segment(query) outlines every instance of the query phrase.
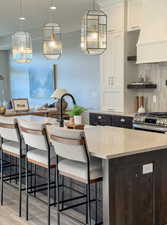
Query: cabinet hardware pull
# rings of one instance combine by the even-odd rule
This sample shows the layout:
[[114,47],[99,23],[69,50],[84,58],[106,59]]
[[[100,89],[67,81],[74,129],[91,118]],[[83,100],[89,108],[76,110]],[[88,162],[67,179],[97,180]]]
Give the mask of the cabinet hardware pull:
[[107,33],[111,33],[116,31],[116,29],[112,29],[107,31],[109,32]]
[[140,27],[136,25],[137,26],[131,26],[131,29],[140,29]]
[[112,108],[108,108],[109,111],[114,111],[112,112],[116,111],[116,110]]

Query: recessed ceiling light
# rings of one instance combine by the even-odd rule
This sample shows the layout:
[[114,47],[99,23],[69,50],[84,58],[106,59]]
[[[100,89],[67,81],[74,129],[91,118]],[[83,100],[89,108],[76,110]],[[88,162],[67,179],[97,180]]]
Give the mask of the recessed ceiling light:
[[56,6],[50,6],[49,9],[52,10],[56,10]]
[[24,17],[19,17],[19,20],[24,21],[27,19]]

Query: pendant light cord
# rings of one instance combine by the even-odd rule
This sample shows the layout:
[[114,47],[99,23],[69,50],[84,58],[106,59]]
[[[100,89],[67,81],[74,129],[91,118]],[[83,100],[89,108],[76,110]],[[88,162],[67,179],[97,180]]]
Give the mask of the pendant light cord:
[[55,15],[56,5],[54,0],[49,0],[48,2],[48,6],[49,20],[50,23],[53,23],[55,18],[54,17]]
[[91,10],[95,10],[96,9],[96,5],[95,0],[90,0],[89,3],[89,7]]
[[23,17],[23,7],[22,0],[20,0],[20,18]]
[[19,30],[21,31],[23,28],[23,22],[25,21],[25,17],[23,15],[23,4],[22,0],[19,0],[19,19],[18,17],[19,21]]
[[95,0],[92,0],[92,9],[95,10]]
[[95,1],[96,0],[90,0],[90,7],[91,5],[90,9],[95,10],[96,7],[94,6],[96,6]]

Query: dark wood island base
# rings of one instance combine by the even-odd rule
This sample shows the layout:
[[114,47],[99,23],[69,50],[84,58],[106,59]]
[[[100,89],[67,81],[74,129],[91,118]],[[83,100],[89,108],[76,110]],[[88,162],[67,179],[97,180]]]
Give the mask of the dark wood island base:
[[[112,159],[103,161],[103,166],[109,173],[108,179],[104,179],[105,181],[103,188],[108,191],[106,193],[109,197],[108,206],[104,201],[103,212],[104,224],[107,225],[163,225],[167,224],[167,150],[163,150],[153,151],[120,158]],[[148,168],[153,167],[153,171],[142,171]],[[108,209],[109,211],[105,216]],[[106,217],[109,215],[109,218]]]

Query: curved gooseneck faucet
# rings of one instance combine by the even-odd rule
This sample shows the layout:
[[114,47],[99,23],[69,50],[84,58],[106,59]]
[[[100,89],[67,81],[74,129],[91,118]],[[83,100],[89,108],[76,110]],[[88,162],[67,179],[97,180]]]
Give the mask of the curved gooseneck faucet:
[[64,125],[63,112],[63,107],[62,106],[64,97],[68,96],[71,97],[72,100],[74,105],[76,105],[76,102],[73,96],[69,93],[65,93],[64,96],[63,94],[60,100],[60,106],[61,110],[60,119],[60,127],[63,127]]

